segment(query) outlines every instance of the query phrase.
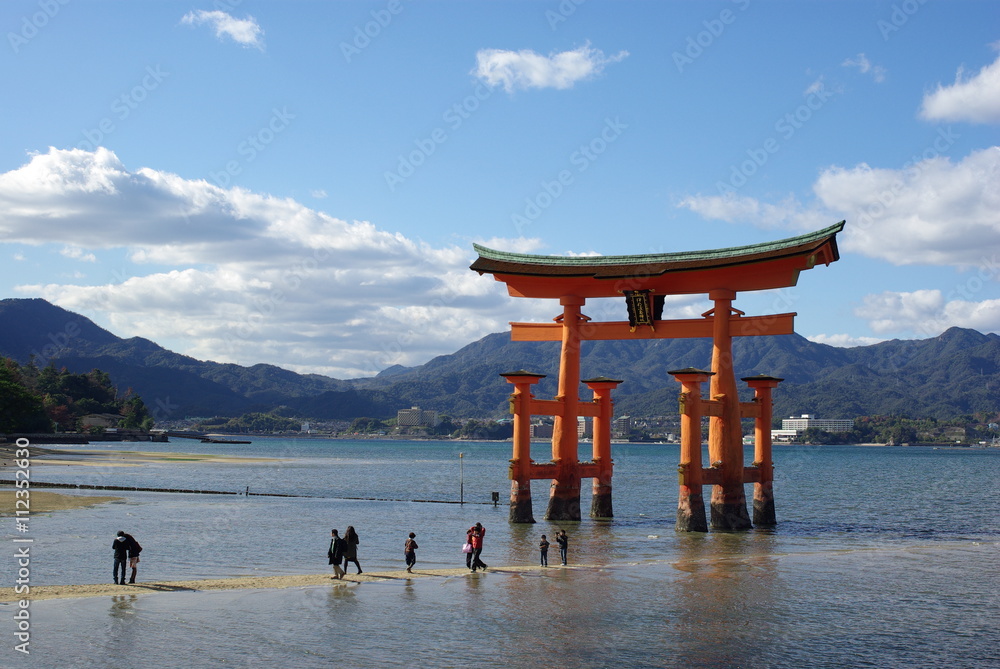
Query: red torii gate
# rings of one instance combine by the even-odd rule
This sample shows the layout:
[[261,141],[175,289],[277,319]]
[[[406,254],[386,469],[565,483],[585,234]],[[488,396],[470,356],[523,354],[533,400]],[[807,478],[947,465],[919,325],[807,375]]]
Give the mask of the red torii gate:
[[[503,375],[516,387],[510,401],[515,423],[510,515],[510,522],[532,522],[530,480],[552,479],[546,520],[580,520],[580,478],[595,479],[591,517],[612,517],[611,482],[613,465],[610,452],[611,392],[621,380],[602,378],[583,380],[594,392],[593,402],[580,401],[580,345],[583,340],[609,340],[712,337],[713,345],[711,371],[688,369],[671,372],[681,383],[682,445],[677,529],[700,531],[706,530],[701,485],[712,485],[711,526],[717,529],[749,529],[743,484],[755,482],[754,522],[761,525],[774,524],[770,446],[771,391],[781,379],[763,376],[745,379],[756,392],[755,402],[740,404],[732,359],[732,336],[793,334],[794,313],[749,317],[731,305],[738,292],[795,286],[801,271],[840,259],[835,237],[844,227],[843,221],[820,231],[769,243],[704,251],[622,256],[562,257],[501,252],[475,244],[479,257],[469,268],[505,283],[511,296],[558,299],[564,310],[552,323],[511,323],[513,341],[562,341],[558,389],[554,400],[536,400],[529,390],[543,375],[522,371]],[[706,294],[715,305],[699,319],[661,319],[664,295]],[[580,312],[587,298],[613,297],[626,295],[630,321],[594,322]],[[553,415],[552,462],[536,463],[530,459],[530,415]],[[594,462],[579,462],[577,424],[579,416],[594,416]],[[743,416],[756,418],[755,463],[744,467],[741,420]],[[701,415],[709,415],[709,469],[701,466]],[[709,400],[700,399],[700,383],[710,379]]]

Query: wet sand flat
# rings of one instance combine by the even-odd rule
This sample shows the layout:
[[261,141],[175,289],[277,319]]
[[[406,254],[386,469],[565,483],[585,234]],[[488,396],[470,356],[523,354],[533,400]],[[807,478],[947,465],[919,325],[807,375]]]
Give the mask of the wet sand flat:
[[[279,458],[228,456],[179,452],[117,451],[52,449],[31,446],[31,465],[60,465],[107,466],[133,466],[156,462],[242,463],[280,462]],[[0,449],[0,466],[13,468],[14,450],[8,447]]]
[[[30,513],[43,513],[69,510],[87,507],[103,503],[122,500],[125,498],[113,496],[93,496],[71,495],[36,489],[29,489]],[[0,489],[0,517],[6,517],[15,515],[16,489]]]
[[[40,600],[112,596],[126,594],[150,594],[168,592],[187,592],[248,589],[284,589],[348,583],[382,582],[390,580],[404,580],[421,578],[466,576],[475,578],[494,573],[512,574],[536,571],[546,569],[538,566],[514,566],[498,568],[472,574],[465,568],[415,570],[410,574],[404,570],[379,572],[349,573],[341,579],[333,579],[330,574],[309,574],[156,582],[139,582],[130,585],[100,584],[32,586],[29,593],[15,593],[14,588],[0,588],[0,602],[10,602],[26,599],[33,601]],[[567,569],[567,567],[549,567],[548,569]]]

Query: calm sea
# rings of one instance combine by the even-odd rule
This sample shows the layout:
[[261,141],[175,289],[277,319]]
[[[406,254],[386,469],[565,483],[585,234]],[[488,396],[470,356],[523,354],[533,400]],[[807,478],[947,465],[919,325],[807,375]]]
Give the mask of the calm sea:
[[[451,577],[289,589],[117,596],[31,603],[31,656],[14,652],[13,606],[0,606],[5,634],[0,666],[44,668],[191,667],[323,667],[337,665],[359,667],[1000,667],[1000,449],[961,449],[775,446],[777,528],[737,533],[677,534],[673,528],[677,491],[677,446],[615,444],[614,521],[544,522],[546,482],[533,483],[537,524],[511,526],[507,521],[509,443],[260,440],[250,445],[138,444],[135,449],[276,457],[267,463],[207,464],[180,459],[132,467],[33,464],[32,478],[42,481],[279,493],[301,498],[118,492],[123,502],[30,517],[32,584],[111,582],[111,541],[118,528],[133,533],[144,547],[139,580],[156,581],[235,576],[327,572],[328,530],[353,525],[361,537],[359,558],[366,571],[401,569],[404,536],[414,530],[420,545],[417,569],[461,566],[464,530],[478,520],[488,528],[483,559],[493,567],[536,564],[538,537],[564,527],[570,536],[570,567],[518,574],[497,571]],[[6,585],[14,585],[14,520],[4,517]],[[546,460],[547,444],[534,447],[535,460]],[[500,493],[501,505],[489,504],[493,490]],[[118,444],[78,447],[120,449]]]

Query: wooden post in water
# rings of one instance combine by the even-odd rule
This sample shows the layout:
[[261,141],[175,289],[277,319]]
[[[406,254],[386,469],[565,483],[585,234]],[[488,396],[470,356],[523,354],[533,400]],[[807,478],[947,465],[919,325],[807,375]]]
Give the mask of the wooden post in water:
[[623,380],[604,377],[582,380],[593,393],[593,401],[597,406],[593,421],[593,460],[596,472],[593,478],[593,492],[590,516],[594,518],[613,518],[612,487],[613,462],[611,455],[611,431],[613,416],[613,404],[611,393]]
[[511,482],[509,521],[513,523],[534,523],[530,485],[531,479],[531,458],[530,453],[531,431],[531,387],[546,375],[520,371],[501,374],[507,381],[516,387],[510,398],[510,410],[514,417],[513,446],[513,456],[510,462],[509,474]]
[[580,342],[579,325],[587,318],[580,313],[586,299],[570,295],[559,298],[564,310],[560,318],[562,327],[562,341],[558,389],[556,399],[561,405],[561,412],[554,416],[552,444],[552,460],[555,465],[555,476],[552,482],[545,520],[577,521],[581,519],[580,500],[580,473],[578,469],[579,458],[578,419],[580,372]]
[[715,373],[695,368],[687,368],[679,370],[669,371],[682,385],[682,392],[680,396],[681,436],[681,453],[678,467],[679,479],[679,493],[676,524],[676,530],[683,531],[708,532],[703,495],[702,448],[702,409],[701,384],[710,379]]
[[759,477],[754,484],[753,513],[753,524],[759,526],[776,526],[776,516],[773,491],[773,472],[771,426],[773,414],[772,390],[784,379],[763,375],[742,378],[755,392],[754,402],[759,406],[755,420],[755,456],[753,466],[757,468]]
[[731,305],[736,293],[730,290],[717,289],[709,292],[709,298],[713,300],[715,305],[713,310],[704,315],[713,315],[713,346],[711,387],[710,391],[711,399],[722,402],[722,409],[720,413],[711,417],[709,424],[709,454],[712,467],[720,470],[721,478],[713,487],[711,502],[711,525],[713,529],[734,530],[744,530],[752,527],[747,510],[745,497],[742,434],[740,408],[732,355],[731,316],[734,312]]

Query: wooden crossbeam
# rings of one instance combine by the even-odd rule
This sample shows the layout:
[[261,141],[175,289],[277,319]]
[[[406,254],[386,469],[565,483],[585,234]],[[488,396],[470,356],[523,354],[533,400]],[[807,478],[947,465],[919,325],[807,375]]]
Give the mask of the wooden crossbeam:
[[[529,414],[533,416],[563,416],[564,404],[561,399],[541,399],[531,398],[529,405]],[[577,406],[577,416],[595,417],[600,416],[600,412],[601,408],[599,403],[592,401],[580,401]],[[511,402],[511,409],[510,413],[516,413],[513,409],[513,402]]]
[[[717,468],[702,468],[701,473],[701,485],[720,485],[723,483],[722,470]],[[754,483],[761,481],[761,473],[759,468],[755,466],[744,466],[743,471],[743,483]],[[690,485],[690,481],[689,474],[684,465],[678,468],[680,485]]]
[[[553,462],[545,463],[538,463],[532,462],[527,468],[527,478],[532,480],[553,479],[557,477],[560,470],[558,464]],[[599,464],[594,462],[579,462],[575,467],[574,472],[581,478],[598,478],[601,474],[601,469]],[[510,477],[513,478],[513,474],[515,467],[513,462],[510,468]]]
[[[655,328],[642,327],[631,331],[628,321],[602,322],[588,322],[580,324],[578,328],[581,340],[607,340],[697,338],[711,338],[713,334],[713,318],[655,320]],[[734,315],[729,318],[731,336],[753,336],[793,334],[795,312],[762,316],[749,316]],[[511,322],[511,341],[562,341],[563,326],[559,323],[533,323]]]

